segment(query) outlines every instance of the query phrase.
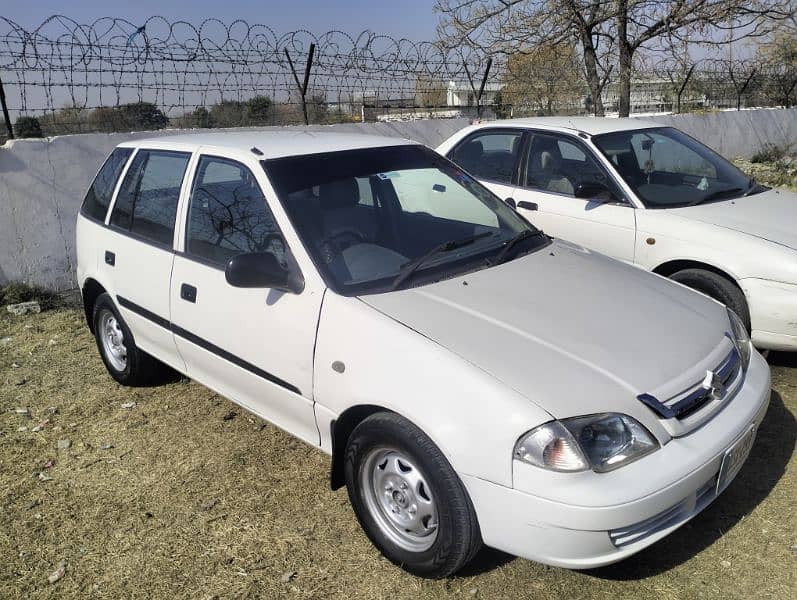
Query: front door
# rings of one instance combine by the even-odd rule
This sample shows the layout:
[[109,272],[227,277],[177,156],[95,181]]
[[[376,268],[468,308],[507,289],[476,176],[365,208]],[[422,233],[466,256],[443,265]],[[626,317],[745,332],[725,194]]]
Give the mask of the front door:
[[[633,263],[636,236],[635,211],[632,205],[623,199],[623,195],[612,179],[586,146],[571,137],[554,133],[540,133],[534,132],[520,175],[519,185],[513,194],[520,212],[549,235],[571,241],[618,259]],[[576,198],[578,185],[598,182],[609,189],[609,195],[593,198]]]
[[291,260],[287,247],[254,174],[246,165],[224,158],[201,155],[197,162],[186,212],[184,250],[175,257],[171,288],[171,312],[176,344],[186,364],[189,376],[231,398],[246,408],[310,443],[319,445],[319,436],[314,419],[312,397],[313,349],[323,293],[307,290],[297,295],[270,289],[248,289],[231,287],[226,281],[224,269],[228,260],[235,255],[248,252],[271,251],[282,261]]

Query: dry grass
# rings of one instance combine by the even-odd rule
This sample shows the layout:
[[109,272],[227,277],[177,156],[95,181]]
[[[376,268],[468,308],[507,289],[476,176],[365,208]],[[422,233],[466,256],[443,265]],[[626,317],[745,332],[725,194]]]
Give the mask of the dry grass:
[[[156,388],[131,390],[118,386],[106,374],[78,310],[61,310],[25,317],[0,316],[0,350],[0,598],[195,598],[232,597],[349,598],[639,598],[794,598],[797,594],[797,548],[795,448],[797,400],[797,361],[788,354],[773,358],[773,403],[751,457],[737,480],[714,505],[673,535],[620,565],[593,572],[574,572],[540,565],[493,552],[484,552],[469,573],[442,581],[426,581],[409,576],[381,558],[359,529],[343,491],[328,491],[328,458],[192,382],[177,382]],[[52,585],[46,580],[62,559],[66,562],[66,576]],[[30,407],[30,418],[14,413],[17,407]],[[69,450],[56,449],[61,439],[72,441]],[[49,418],[40,433],[30,429]],[[290,581],[283,581],[286,572],[296,572]],[[120,407],[134,400],[134,409]],[[42,482],[39,472],[53,479]]]

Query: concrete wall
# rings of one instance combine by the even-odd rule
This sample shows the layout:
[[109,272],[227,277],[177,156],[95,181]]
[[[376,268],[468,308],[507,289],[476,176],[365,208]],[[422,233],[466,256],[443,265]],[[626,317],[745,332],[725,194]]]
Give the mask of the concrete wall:
[[676,127],[712,148],[727,158],[741,157],[748,159],[770,144],[797,152],[797,108],[791,109],[765,109],[715,112],[703,114],[691,114],[658,116],[651,119],[664,124]]
[[[42,139],[13,140],[0,147],[0,286],[12,281],[20,281],[60,291],[75,288],[75,226],[77,214],[86,190],[105,158],[117,144],[129,140],[183,133],[178,131],[123,134],[85,134]],[[466,119],[443,119],[407,122],[310,126],[303,129],[343,131],[408,138],[434,147],[470,122]]]
[[[56,290],[69,289],[75,287],[74,270],[75,265],[74,234],[76,216],[85,191],[102,162],[115,145],[123,141],[179,133],[175,131],[128,134],[89,134],[59,137],[42,140],[14,140],[0,147],[0,286],[12,281],[21,281]],[[768,144],[797,148],[797,109],[783,110],[763,110],[655,117],[656,121],[678,127],[729,158],[740,156],[748,158]],[[441,120],[324,126],[310,126],[305,129],[358,132],[408,138],[434,147],[468,123],[466,119]]]

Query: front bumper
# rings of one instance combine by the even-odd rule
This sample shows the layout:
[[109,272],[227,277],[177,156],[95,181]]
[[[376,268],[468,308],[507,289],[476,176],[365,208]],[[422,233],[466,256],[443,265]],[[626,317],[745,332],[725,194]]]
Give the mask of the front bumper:
[[716,483],[724,454],[752,425],[759,426],[767,410],[770,396],[770,377],[768,365],[760,355],[754,352],[744,386],[712,420],[684,437],[674,438],[661,449],[625,467],[603,474],[590,472],[574,474],[548,472],[524,463],[514,462],[514,489],[466,475],[461,476],[476,509],[484,544],[521,557],[556,566],[577,569],[593,568],[620,561],[661,539],[691,519],[717,497]]
[[756,347],[763,349],[797,351],[797,285],[752,278],[740,279],[740,284],[745,294],[750,312],[752,331],[752,339]]

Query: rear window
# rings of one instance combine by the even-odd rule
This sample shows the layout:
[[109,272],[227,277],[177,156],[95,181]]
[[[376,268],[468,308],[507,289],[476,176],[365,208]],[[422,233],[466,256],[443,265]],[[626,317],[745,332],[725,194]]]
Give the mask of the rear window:
[[116,148],[106,160],[88,191],[81,208],[81,214],[92,219],[104,222],[116,183],[134,149],[130,148]]
[[110,220],[111,225],[125,229],[143,238],[161,245],[171,246],[181,185],[190,157],[189,153],[167,151],[141,150],[136,154],[119,191]]

